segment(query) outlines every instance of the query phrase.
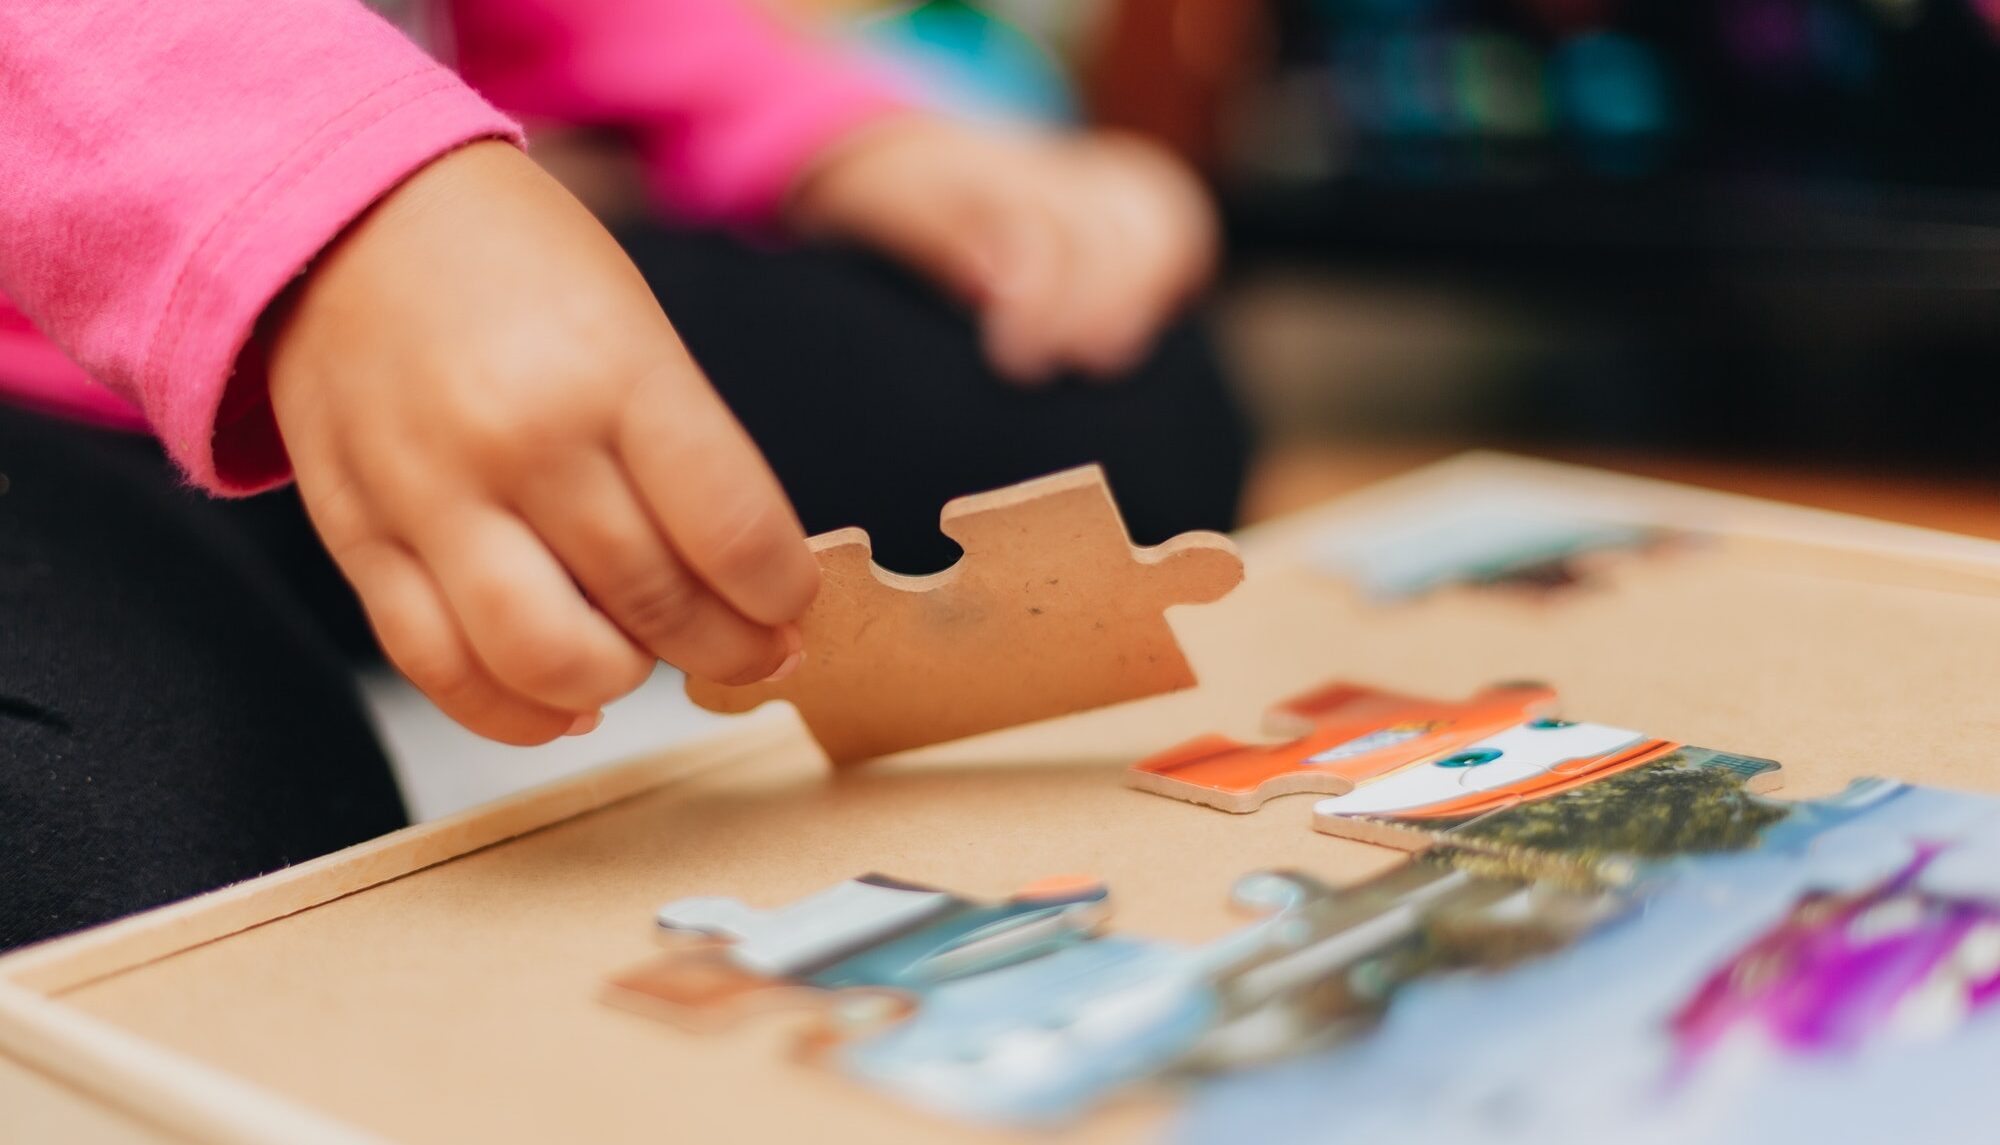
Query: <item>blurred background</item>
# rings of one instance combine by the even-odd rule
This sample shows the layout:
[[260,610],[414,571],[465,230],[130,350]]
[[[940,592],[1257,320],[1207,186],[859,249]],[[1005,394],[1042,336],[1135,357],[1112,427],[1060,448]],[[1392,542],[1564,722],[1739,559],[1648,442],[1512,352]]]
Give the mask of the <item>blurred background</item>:
[[[1224,210],[1228,262],[1206,307],[1265,437],[1245,514],[1253,520],[1316,502],[1466,448],[1493,447],[1998,538],[1995,430],[2000,420],[2000,176],[2000,0],[992,0],[886,4],[865,0],[758,0],[788,20],[849,45],[960,115],[1125,127],[1165,143],[1207,176]],[[428,818],[538,780],[712,730],[715,720],[681,701],[677,677],[665,670],[591,737],[523,753],[475,741],[386,672],[367,683],[412,806]],[[604,215],[645,212],[639,179],[609,152],[557,138],[536,153]]]
[[2000,349],[2000,150],[1990,141],[2000,104],[2000,3],[1993,0],[943,0],[912,4],[763,0],[789,18],[845,40],[967,114],[1124,126],[1169,144],[1210,178],[1225,209],[1230,255],[1213,303],[1220,334],[1271,442],[1251,510],[1259,515],[1314,499],[1365,476],[1470,445],[1495,445],[1867,510],[1991,533],[1990,514],[1960,512],[1991,475]]

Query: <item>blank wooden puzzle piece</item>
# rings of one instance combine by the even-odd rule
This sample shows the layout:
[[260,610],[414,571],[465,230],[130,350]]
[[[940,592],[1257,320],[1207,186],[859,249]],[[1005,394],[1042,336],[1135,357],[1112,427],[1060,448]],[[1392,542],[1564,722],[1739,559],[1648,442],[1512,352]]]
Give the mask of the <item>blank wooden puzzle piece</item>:
[[661,908],[656,921],[678,944],[659,957],[612,979],[608,999],[625,1006],[702,1029],[728,1023],[750,1010],[792,1003],[812,1004],[849,989],[892,991],[911,1000],[939,982],[1032,958],[1089,938],[1105,918],[1107,893],[1101,881],[1076,878],[1045,880],[996,903],[983,903],[877,874],[847,881],[782,908],[764,911],[727,898],[702,897],[680,900]]
[[1366,781],[1421,760],[1446,756],[1473,742],[1555,710],[1557,693],[1540,683],[1509,683],[1488,688],[1465,702],[1434,701],[1338,682],[1283,702],[1270,712],[1265,722],[1273,735],[1293,737],[1275,745],[1247,745],[1220,734],[1198,738],[1137,763],[1126,775],[1129,786],[1237,813],[1254,811],[1268,799],[1299,792],[1341,796]]
[[941,529],[965,551],[954,567],[933,575],[909,578],[874,566],[866,532],[846,528],[811,539],[823,573],[821,593],[801,623],[807,660],[793,676],[778,682],[735,687],[690,679],[687,693],[700,706],[718,712],[744,712],[770,700],[790,700],[831,760],[839,764],[1189,687],[1196,679],[1162,613],[1170,606],[1214,601],[1241,582],[1242,566],[1231,541],[1216,533],[1185,533],[1151,549],[1133,546],[1099,467],[1088,466],[950,502],[942,512]]

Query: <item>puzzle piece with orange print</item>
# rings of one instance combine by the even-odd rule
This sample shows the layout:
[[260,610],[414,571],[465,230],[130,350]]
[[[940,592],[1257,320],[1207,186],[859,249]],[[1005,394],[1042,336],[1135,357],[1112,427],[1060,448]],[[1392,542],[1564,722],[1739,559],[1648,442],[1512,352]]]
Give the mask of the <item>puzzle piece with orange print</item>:
[[1538,683],[1508,683],[1488,687],[1466,701],[1437,701],[1336,681],[1280,703],[1268,713],[1264,724],[1274,737],[1288,737],[1274,744],[1246,744],[1222,734],[1201,737],[1137,763],[1127,774],[1130,787],[1238,813],[1253,812],[1270,798],[1291,794],[1344,795],[1366,781],[1419,761],[1445,755],[1503,729],[1553,712],[1559,700],[1553,689]]
[[1341,837],[1413,850],[1433,845],[1460,826],[1522,804],[1542,801],[1650,763],[1668,762],[1722,770],[1758,793],[1776,786],[1779,767],[1771,761],[1695,747],[1624,728],[1555,718],[1556,692],[1539,684],[1507,684],[1489,688],[1464,703],[1439,703],[1337,682],[1282,704],[1273,713],[1273,728],[1303,727],[1294,740],[1271,746],[1248,746],[1223,736],[1202,737],[1138,763],[1127,774],[1131,786],[1236,812],[1251,811],[1276,795],[1310,791],[1332,794],[1314,806],[1314,828]]

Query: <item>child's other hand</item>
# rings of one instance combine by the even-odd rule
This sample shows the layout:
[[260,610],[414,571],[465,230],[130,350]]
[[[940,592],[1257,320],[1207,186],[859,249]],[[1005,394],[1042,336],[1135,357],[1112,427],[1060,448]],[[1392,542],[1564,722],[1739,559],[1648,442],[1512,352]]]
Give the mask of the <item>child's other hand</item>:
[[489,142],[438,159],[377,205],[314,264],[271,350],[270,398],[306,504],[326,546],[359,592],[387,656],[452,717],[479,733],[513,743],[537,743],[594,726],[600,707],[640,684],[658,656],[700,677],[749,683],[796,662],[798,620],[817,590],[818,572],[794,513],[762,457],[687,355],[635,268],[587,211],[514,147]]
[[1207,194],[1177,159],[1135,138],[1101,134],[1062,136],[986,130],[913,116],[868,128],[837,144],[802,176],[792,193],[787,218],[802,234],[866,242],[926,273],[972,305],[979,315],[988,356],[1001,373],[1020,382],[1040,382],[1064,367],[1112,376],[1136,365],[1161,327],[1207,278],[1215,258],[1217,229]]

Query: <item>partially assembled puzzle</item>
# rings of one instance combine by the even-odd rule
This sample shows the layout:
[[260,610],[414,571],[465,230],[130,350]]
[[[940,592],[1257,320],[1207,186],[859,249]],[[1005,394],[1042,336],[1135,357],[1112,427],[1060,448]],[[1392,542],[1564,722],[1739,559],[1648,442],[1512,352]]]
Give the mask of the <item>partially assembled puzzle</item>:
[[[1867,782],[1832,800],[1787,805],[1761,796],[1780,773],[1776,763],[1556,716],[1557,696],[1539,684],[1500,684],[1462,702],[1435,701],[1336,683],[1279,706],[1295,739],[1254,747],[1209,737],[1137,764],[1135,785],[1246,812],[1277,791],[1332,791],[1314,815],[1318,827],[1419,852],[1408,864],[1355,887],[1333,889],[1297,872],[1261,872],[1239,880],[1236,902],[1256,919],[1209,944],[1193,947],[1106,932],[1107,889],[1088,878],[1058,879],[988,904],[881,876],[864,876],[773,911],[712,897],[669,903],[658,915],[669,949],[611,983],[611,1000],[699,1031],[740,1019],[754,1008],[791,1003],[816,1015],[803,1046],[857,1080],[934,1111],[981,1121],[1042,1125],[1074,1116],[1125,1087],[1230,1073],[1354,1042],[1406,991],[1471,970],[1486,974],[1553,955],[1615,925],[1710,858],[1772,854],[1909,790]],[[1723,1003],[1689,1001],[1693,1014],[1722,1014]]]
[[[790,1003],[815,1014],[800,1048],[862,1083],[939,1114],[995,1124],[1058,1124],[1130,1087],[1202,1081],[1182,1140],[1203,1145],[1240,1140],[1247,1127],[1305,1142],[1329,1116],[1389,1136],[1419,1122],[1454,1140],[1479,1119],[1466,1096],[1446,1110],[1413,1096],[1466,1093],[1462,1071],[1476,1061],[1522,1090],[1554,1127],[1615,1134],[1608,1102],[1580,1101],[1576,1077],[1609,1087],[1618,1111],[1648,1103],[1678,1117],[1666,1096],[1743,1069],[1740,1051],[1716,1065],[1723,1046],[1756,1037],[1760,1085],[1829,1059],[1853,1092],[1820,1095],[1844,1109],[1887,1098],[1887,1083],[1850,1064],[1874,1045],[1916,1038],[1967,1040],[2000,1051],[2000,1026],[1976,1020],[2000,998],[2000,802],[1867,779],[1830,798],[1789,804],[1758,794],[1779,773],[1776,763],[1624,733],[1589,737],[1538,759],[1591,760],[1578,782],[1550,782],[1477,812],[1395,823],[1385,840],[1421,850],[1404,865],[1353,887],[1331,888],[1300,872],[1256,872],[1237,881],[1235,903],[1253,918],[1237,930],[1198,947],[1106,932],[1107,888],[1088,878],[1058,878],[993,903],[871,875],[772,910],[709,897],[667,904],[657,918],[668,948],[611,981],[610,1000],[697,1031],[739,1020],[754,1009]],[[1323,691],[1377,707],[1377,726],[1351,728],[1350,742],[1403,735],[1403,762],[1354,789],[1471,753],[1499,753],[1458,767],[1494,767],[1511,751],[1447,735],[1416,748],[1405,705],[1425,703],[1343,685]],[[1514,684],[1462,705],[1489,717],[1509,707],[1537,723],[1551,696]],[[1570,1040],[1525,1053],[1506,996],[1536,1002],[1536,1024]],[[1423,1088],[1372,1067],[1386,1038],[1398,1060],[1425,1058]],[[1623,1063],[1617,1077],[1593,1063],[1600,1053]],[[1392,1005],[1405,1017],[1385,1032],[1377,1027]],[[1470,740],[1508,745],[1506,728]],[[1455,705],[1431,705],[1434,723]]]
[[[988,902],[878,874],[848,880],[784,906],[705,896],[665,904],[655,920],[664,949],[607,984],[610,1002],[700,1032],[784,1006],[809,1014],[800,1051],[864,1085],[940,1115],[998,1125],[1057,1125],[1133,1088],[1175,1086],[1192,1095],[1178,1145],[1317,1143],[1336,1125],[1341,1139],[1574,1142],[1975,1140],[1943,1122],[2000,1043],[2000,801],[1865,779],[1824,800],[1774,801],[1779,763],[1565,716],[1555,690],[1535,682],[1497,683],[1463,699],[1433,699],[1335,681],[1275,705],[1262,743],[1204,735],[1133,764],[1126,781],[1138,790],[1244,815],[1281,794],[1315,793],[1314,829],[1410,853],[1396,868],[1338,889],[1297,871],[1253,871],[1233,887],[1243,924],[1210,942],[1192,946],[1110,931],[1110,891],[1093,877],[1056,877]],[[1242,575],[1221,539],[1190,535],[1154,550],[1132,549],[1098,473],[1085,469],[953,504],[944,522],[967,556],[936,578],[896,578],[874,567],[857,532],[818,539],[829,590],[806,621],[814,668],[777,687],[690,690],[718,710],[790,698],[835,761],[846,761],[1190,684],[1193,677],[1161,615],[1169,604],[1215,599]],[[1374,553],[1380,583],[1408,592],[1445,582],[1481,554],[1575,554],[1634,537],[1499,513],[1501,526]]]

